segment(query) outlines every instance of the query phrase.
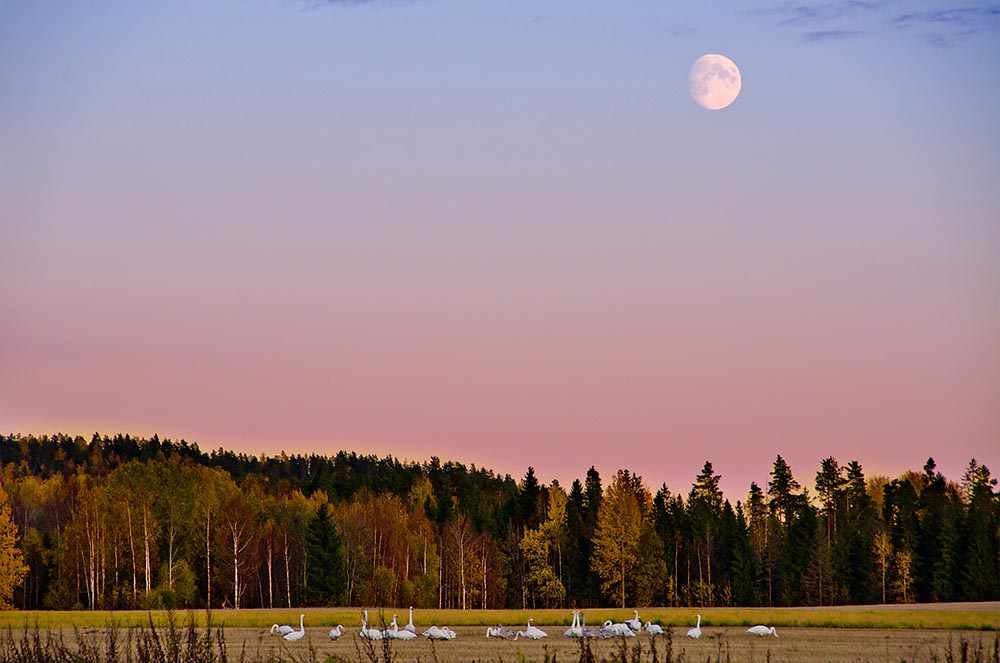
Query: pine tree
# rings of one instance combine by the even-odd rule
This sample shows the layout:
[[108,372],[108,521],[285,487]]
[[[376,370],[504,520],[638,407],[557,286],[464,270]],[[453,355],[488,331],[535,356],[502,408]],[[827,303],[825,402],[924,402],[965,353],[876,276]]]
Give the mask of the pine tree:
[[731,569],[733,604],[737,606],[750,606],[758,604],[755,579],[756,573],[748,526],[741,502],[737,502],[733,532],[731,563]]
[[827,546],[830,546],[836,529],[836,520],[839,505],[843,497],[843,488],[846,482],[842,475],[842,470],[835,458],[831,456],[821,461],[821,467],[816,476],[815,486],[818,495],[823,505],[823,511],[826,522],[826,534]]
[[963,487],[969,502],[963,533],[960,587],[962,600],[973,601],[996,600],[998,585],[997,568],[998,556],[996,523],[998,507],[993,487],[998,482],[991,477],[988,467],[978,465],[973,458],[964,478]]
[[721,476],[714,473],[712,462],[706,461],[691,490],[688,501],[688,511],[695,538],[694,544],[696,552],[699,575],[699,582],[704,583],[704,591],[710,596],[713,592],[713,544],[721,525],[723,498],[719,485]]
[[800,486],[793,477],[790,467],[782,457],[778,455],[773,465],[770,480],[768,486],[771,513],[787,528],[794,505],[794,497]]
[[13,607],[11,603],[14,592],[22,583],[28,570],[24,562],[22,552],[18,544],[17,529],[12,518],[12,512],[7,492],[0,486],[0,609],[9,609]]
[[868,603],[876,600],[877,594],[875,589],[878,585],[873,550],[877,524],[872,501],[867,492],[865,477],[860,463],[853,461],[847,464],[845,494],[845,512],[844,521],[834,540],[834,562],[840,579],[841,587],[847,594],[847,600],[853,603]]

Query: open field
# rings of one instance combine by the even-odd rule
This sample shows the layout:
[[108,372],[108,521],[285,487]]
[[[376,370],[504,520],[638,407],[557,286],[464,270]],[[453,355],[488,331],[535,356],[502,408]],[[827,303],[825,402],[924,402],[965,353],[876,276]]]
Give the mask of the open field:
[[[580,642],[561,636],[570,622],[570,611],[414,611],[419,633],[432,623],[451,626],[460,636],[454,641],[432,643],[422,638],[409,642],[392,642],[390,659],[396,663],[466,663],[473,660],[494,663],[534,661],[649,663],[701,662],[844,663],[961,661],[997,663],[1000,652],[1000,604],[994,603],[923,606],[873,606],[812,609],[642,609],[639,615],[668,626],[670,638],[641,635],[637,638],[588,641],[589,652],[582,651]],[[385,663],[387,656],[380,642],[371,647],[357,637],[358,610],[306,609],[306,638],[290,644],[267,632],[272,622],[297,624],[300,610],[251,610],[214,612],[211,621],[222,630],[229,661],[355,661],[359,663]],[[148,627],[150,617],[159,628],[169,619],[166,613],[120,612],[65,612],[9,613],[0,613],[3,643],[27,642],[24,636],[61,639],[72,650],[81,639],[104,658],[110,631],[108,625],[113,623],[119,657],[112,660],[130,660],[122,652],[135,651],[142,633],[150,634],[149,628],[129,630],[125,627]],[[499,623],[522,629],[529,613],[550,636],[542,641],[503,641],[485,637],[485,625]],[[587,616],[592,626],[606,619],[621,620],[632,615],[630,610],[593,610]],[[746,626],[756,622],[777,626],[779,637],[758,638],[746,633]],[[683,637],[698,611],[702,614],[703,635],[698,641]],[[336,643],[327,639],[329,628],[339,622],[350,628]],[[191,617],[204,624],[205,613],[173,614],[179,628]],[[392,612],[369,610],[373,624],[392,620]],[[34,661],[5,650],[0,645],[0,660]],[[162,642],[170,641],[166,629],[157,628]],[[406,610],[396,610],[402,624],[407,620]],[[187,637],[180,628],[180,641]]]
[[[703,626],[738,627],[761,623],[782,627],[980,630],[1000,630],[1000,602],[884,605],[784,608],[642,608],[640,617],[666,626],[693,626],[698,612],[703,616]],[[37,625],[44,628],[103,628],[112,622],[123,627],[149,625],[150,617],[157,626],[167,625],[167,611],[9,611],[0,613],[0,628],[32,626]],[[327,625],[327,629],[339,623],[353,630],[359,625],[361,608],[295,608],[280,610],[254,609],[212,611],[212,624],[233,628],[265,628],[276,622],[297,625],[299,614],[305,613],[307,626]],[[538,626],[570,626],[572,610],[427,610],[417,609],[414,617],[416,625],[483,626],[500,623],[514,627],[525,624],[530,616]],[[617,621],[632,617],[632,609],[594,609],[585,612],[588,625],[598,626],[606,619]],[[371,626],[377,626],[382,618],[389,623],[395,613],[401,625],[407,622],[407,608],[382,608],[369,608]],[[189,614],[178,611],[174,615],[178,621],[186,621],[191,615],[200,626],[206,624],[206,612],[198,611]]]
[[[409,642],[393,642],[391,660],[397,663],[521,663],[525,661],[637,663],[729,662],[750,663],[923,663],[957,661],[972,663],[995,663],[1000,645],[1000,633],[975,631],[787,627],[778,631],[780,638],[747,635],[743,627],[703,627],[704,635],[697,641],[683,637],[688,627],[671,628],[672,642],[661,636],[654,641],[644,634],[623,644],[621,639],[588,641],[592,658],[581,657],[581,644],[549,629],[550,637],[540,641],[502,641],[484,636],[485,627],[456,627],[457,640],[433,643],[422,638]],[[306,639],[289,644],[259,628],[225,628],[224,637],[229,661],[294,661],[383,663],[387,660],[381,642],[370,648],[353,631],[334,643],[327,640],[325,627],[308,629]],[[80,635],[101,651],[107,639],[102,629]],[[57,629],[53,634],[72,644],[78,636],[70,629]],[[119,632],[118,652],[125,650],[125,637]],[[21,634],[16,630],[6,633],[17,640]],[[10,659],[26,663],[33,659],[17,657]],[[116,660],[129,660],[120,654]],[[652,646],[658,649],[654,659]]]

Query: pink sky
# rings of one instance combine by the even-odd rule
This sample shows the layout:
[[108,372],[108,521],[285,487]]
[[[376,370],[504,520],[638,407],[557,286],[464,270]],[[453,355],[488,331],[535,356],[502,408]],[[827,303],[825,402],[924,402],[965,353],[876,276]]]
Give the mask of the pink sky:
[[[299,12],[283,5],[219,3],[52,15],[26,5],[0,9],[0,89],[13,91],[0,117],[0,432],[153,434],[254,453],[360,451],[426,461],[432,454],[521,476],[531,464],[543,480],[581,478],[592,463],[607,477],[622,466],[685,494],[705,460],[712,460],[731,499],[742,499],[751,480],[763,483],[777,453],[788,458],[800,482],[810,486],[821,458],[859,459],[869,474],[919,469],[929,455],[956,481],[972,456],[1000,472],[1000,155],[1000,93],[990,86],[1000,43],[987,30],[943,48],[930,47],[917,28],[880,33],[859,26],[852,40],[816,43],[756,22],[737,11],[647,3],[633,15],[609,3],[583,11],[564,6],[541,18],[533,3],[512,3],[503,11],[443,2]],[[731,108],[714,113],[687,97],[687,68],[705,52],[726,52],[743,69],[743,91]]]

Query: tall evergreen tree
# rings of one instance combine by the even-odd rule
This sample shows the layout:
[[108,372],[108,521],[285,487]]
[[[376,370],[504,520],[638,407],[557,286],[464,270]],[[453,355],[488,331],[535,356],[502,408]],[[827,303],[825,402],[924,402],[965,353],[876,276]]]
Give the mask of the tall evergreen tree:
[[998,564],[1000,560],[1000,550],[998,546],[998,500],[993,490],[998,481],[991,477],[989,469],[972,459],[963,481],[964,492],[968,497],[968,508],[963,529],[960,586],[963,600],[979,601],[996,600],[998,596]]
[[764,491],[753,481],[748,496],[747,505],[748,533],[757,571],[757,582],[758,592],[766,606],[774,606],[773,582],[774,564],[773,547],[771,543],[769,510]]
[[732,588],[732,604],[739,606],[752,606],[760,604],[757,592],[755,562],[750,537],[749,528],[741,502],[737,502],[733,520],[730,528],[731,536],[731,546],[730,569]]
[[589,561],[593,558],[594,544],[598,516],[603,499],[603,486],[599,472],[591,465],[586,474],[583,489],[583,516],[582,548],[586,569],[585,605],[596,606],[601,604],[600,579],[593,569]]
[[[713,561],[714,553],[713,544],[718,535],[722,519],[723,496],[719,487],[720,475],[715,474],[711,462],[706,461],[690,492],[687,505],[692,528],[696,536],[694,543],[697,560],[699,582],[703,582],[706,586],[702,589],[709,598],[713,593]],[[705,603],[711,604],[711,599]]]
[[958,519],[960,515],[960,500],[957,489],[950,487],[941,473],[936,471],[936,462],[930,457],[924,467],[926,485],[919,497],[919,523],[917,568],[915,573],[917,598],[922,601],[950,601],[953,595],[958,543]]
[[779,522],[787,528],[795,505],[795,496],[800,486],[794,478],[790,467],[781,455],[777,455],[773,465],[768,485],[769,505],[771,513]]
[[529,466],[520,487],[521,518],[525,529],[536,528],[544,518],[544,506],[542,502],[542,490],[533,467]]
[[565,554],[565,580],[567,600],[570,605],[585,605],[587,580],[589,573],[589,560],[587,556],[587,551],[590,541],[584,539],[584,499],[582,483],[577,479],[572,483],[566,506],[567,529],[569,541]]
[[308,528],[306,542],[309,559],[307,589],[307,603],[313,606],[326,606],[341,605],[344,599],[346,584],[343,551],[343,541],[328,505],[324,502],[319,507]]
[[867,492],[865,478],[861,465],[856,461],[851,461],[847,466],[844,494],[845,506],[843,523],[834,539],[833,552],[833,562],[841,580],[840,585],[844,600],[853,603],[868,603],[876,600],[878,586],[875,559],[873,554],[877,524],[877,516],[874,512],[873,503]]
[[821,469],[817,472],[815,484],[817,494],[823,506],[823,514],[826,525],[826,545],[830,546],[836,530],[836,520],[839,506],[843,499],[843,489],[846,483],[842,474],[842,470],[835,458],[831,456],[821,460]]

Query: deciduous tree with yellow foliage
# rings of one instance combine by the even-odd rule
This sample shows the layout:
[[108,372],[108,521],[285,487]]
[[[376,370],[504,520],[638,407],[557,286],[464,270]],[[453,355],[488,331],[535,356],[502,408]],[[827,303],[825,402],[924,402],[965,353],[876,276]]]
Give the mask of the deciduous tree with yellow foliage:
[[21,585],[28,570],[23,560],[23,556],[17,540],[17,530],[12,518],[12,512],[7,492],[0,486],[0,609],[13,609],[11,601],[15,589]]

